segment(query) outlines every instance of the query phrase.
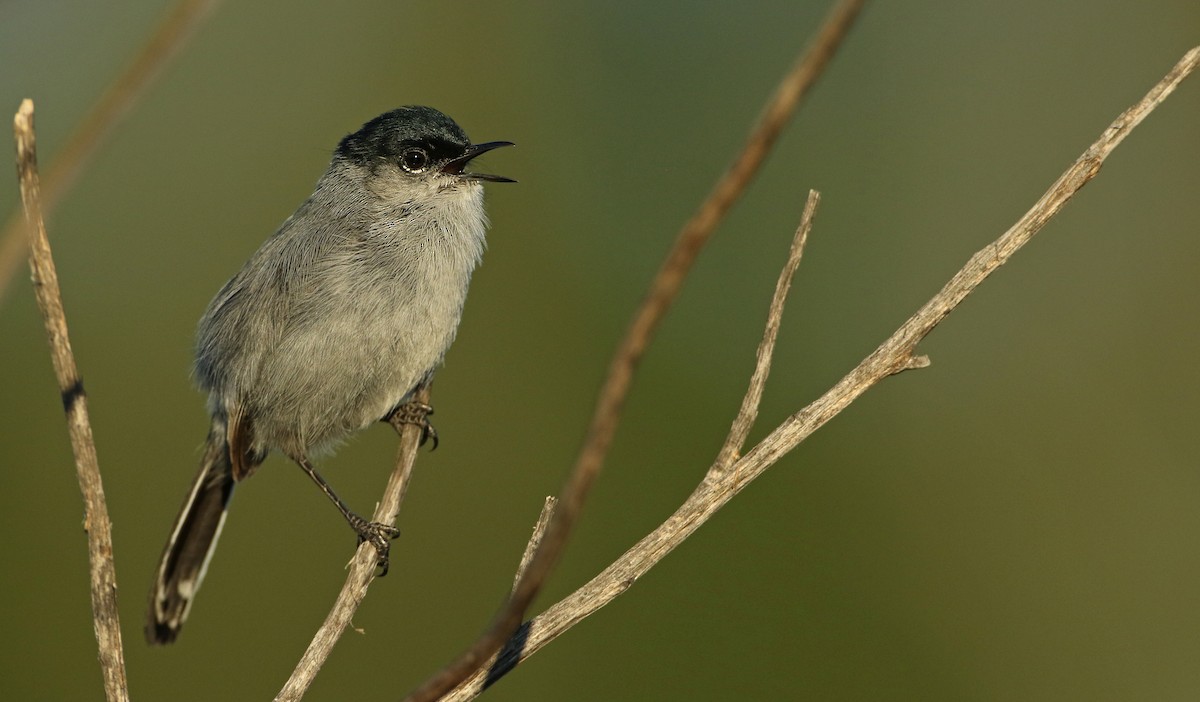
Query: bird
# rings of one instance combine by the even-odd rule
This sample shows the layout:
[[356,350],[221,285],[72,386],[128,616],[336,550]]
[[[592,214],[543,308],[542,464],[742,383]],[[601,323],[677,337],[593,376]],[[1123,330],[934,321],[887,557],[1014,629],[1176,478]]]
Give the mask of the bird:
[[194,375],[200,390],[207,393],[211,421],[199,466],[164,549],[151,590],[145,633],[149,644],[167,644],[177,639],[203,580],[223,526],[235,486],[254,472],[272,450],[290,458],[323,490],[359,537],[375,546],[380,574],[387,574],[390,541],[400,533],[391,525],[367,521],[347,506],[313,467],[312,458],[328,453],[347,437],[379,421],[422,426],[422,440],[438,437],[427,417],[433,409],[412,399],[429,384],[456,335],[471,278],[483,255],[488,224],[482,183],[517,182],[509,178],[466,170],[475,158],[513,142],[472,143],[457,122],[432,107],[406,106],[381,114],[341,140],[313,192],[215,295],[197,326]]

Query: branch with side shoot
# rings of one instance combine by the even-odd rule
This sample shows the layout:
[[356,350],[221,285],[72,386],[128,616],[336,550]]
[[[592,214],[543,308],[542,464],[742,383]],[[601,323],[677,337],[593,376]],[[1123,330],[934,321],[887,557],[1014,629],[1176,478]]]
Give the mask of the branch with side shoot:
[[[686,539],[752,481],[874,385],[896,373],[929,365],[929,359],[915,354],[917,345],[954,309],[993,272],[1025,245],[1084,185],[1097,175],[1104,161],[1126,136],[1200,65],[1200,46],[1186,53],[1176,65],[1144,98],[1120,115],[1050,187],[1031,209],[994,242],[976,253],[942,289],[872,353],[825,394],[783,422],[744,456],[738,457],[738,450],[753,421],[769,363],[773,323],[777,324],[775,301],[750,388],[727,441],[700,484],[675,513],[585,585],[521,626],[516,635],[508,641],[495,662],[475,673],[442,700],[457,702],[473,699],[488,685],[521,662],[621,594]],[[776,302],[783,304],[777,287]]]

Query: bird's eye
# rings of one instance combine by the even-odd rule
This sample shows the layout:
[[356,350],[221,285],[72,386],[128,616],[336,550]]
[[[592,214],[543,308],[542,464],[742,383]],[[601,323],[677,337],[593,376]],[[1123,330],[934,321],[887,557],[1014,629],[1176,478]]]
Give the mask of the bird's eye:
[[417,148],[411,148],[404,151],[400,156],[400,163],[405,170],[411,173],[419,173],[425,170],[429,163],[429,156],[424,150]]

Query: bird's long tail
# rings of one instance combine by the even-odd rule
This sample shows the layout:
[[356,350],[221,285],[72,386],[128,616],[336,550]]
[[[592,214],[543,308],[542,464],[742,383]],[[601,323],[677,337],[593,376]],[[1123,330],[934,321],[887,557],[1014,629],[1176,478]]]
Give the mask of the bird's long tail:
[[150,644],[166,644],[174,641],[187,617],[196,593],[200,587],[223,526],[234,484],[224,428],[216,421],[207,441],[200,467],[166,544],[151,592],[145,634]]

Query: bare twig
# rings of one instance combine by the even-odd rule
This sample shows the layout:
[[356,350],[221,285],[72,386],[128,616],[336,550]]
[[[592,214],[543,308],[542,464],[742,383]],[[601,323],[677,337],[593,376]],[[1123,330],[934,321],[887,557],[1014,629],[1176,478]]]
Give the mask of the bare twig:
[[85,506],[84,527],[88,537],[93,622],[106,697],[111,702],[129,700],[117,603],[116,582],[110,522],[87,409],[87,399],[70,344],[60,288],[43,218],[37,165],[33,102],[25,99],[13,119],[17,154],[17,172],[25,219],[30,236],[29,261],[37,304],[43,318],[54,368],[66,415],[77,475]]
[[[75,130],[47,170],[42,187],[42,208],[45,215],[51,214],[100,146],[120,122],[130,113],[133,106],[195,34],[219,0],[180,0],[157,27],[148,41],[122,74],[109,86]],[[19,213],[14,213],[5,224],[0,251],[0,298],[1,300],[15,271],[27,248]]]
[[584,443],[568,480],[561,493],[553,519],[523,578],[482,636],[464,653],[408,696],[406,702],[428,702],[446,693],[487,661],[516,629],[559,558],[589,490],[602,468],[636,369],[657,328],[678,293],[699,252],[752,179],[801,100],[820,77],[860,12],[866,0],[840,0],[826,19],[816,37],[780,83],[750,135],[745,146],[694,215],[682,228],[614,355],[600,393]]
[[[1143,99],[1120,115],[1014,226],[995,241],[970,258],[964,267],[927,303],[860,364],[821,397],[783,422],[750,452],[726,467],[717,459],[697,488],[675,513],[592,580],[521,627],[507,644],[492,671],[478,671],[442,700],[459,702],[471,699],[496,678],[495,669],[505,665],[509,670],[625,591],[754,479],[878,382],[895,373],[928,365],[928,358],[913,355],[917,344],[982,282],[1034,236],[1080,188],[1096,176],[1103,162],[1122,140],[1200,65],[1200,46],[1189,51]],[[730,438],[740,433],[736,422]],[[755,392],[753,385],[746,400]]]
[[533,528],[533,532],[520,561],[514,578],[513,589],[517,587],[542,540],[554,512],[557,500],[554,496],[547,496],[544,502],[543,508]]
[[[377,555],[375,548],[368,542],[363,542],[349,565],[350,572],[331,610],[298,663],[292,674],[275,698],[276,702],[300,700],[310,686],[364,598],[370,584],[375,578]],[[406,425],[401,434],[395,467],[389,479],[383,496],[371,520],[387,524],[394,524],[407,490],[414,463],[421,441],[422,429],[415,425]],[[413,398],[417,402],[429,404],[429,391],[426,387]]]
[[820,197],[818,191],[810,190],[804,211],[786,264],[779,277],[769,312],[764,334],[757,351],[756,364],[748,390],[724,444],[718,455],[716,464],[725,468],[737,458],[756,419],[763,391],[769,372],[775,344],[782,318],[782,309],[795,273],[799,265]]

